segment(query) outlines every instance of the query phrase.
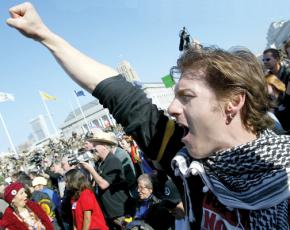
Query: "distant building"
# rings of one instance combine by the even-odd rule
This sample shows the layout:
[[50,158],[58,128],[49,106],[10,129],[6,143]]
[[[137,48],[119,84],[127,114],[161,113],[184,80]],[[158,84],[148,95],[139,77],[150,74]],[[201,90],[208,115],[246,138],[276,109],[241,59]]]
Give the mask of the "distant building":
[[[76,132],[80,134],[86,133],[89,129],[94,130],[107,128],[111,126],[115,126],[116,122],[113,118],[108,109],[104,109],[97,99],[93,101],[82,106],[82,109],[86,118],[88,124],[87,125],[83,117],[79,108],[74,110],[70,112],[64,122],[60,128],[64,137],[68,138],[71,136],[72,132]],[[159,109],[166,111],[168,107],[174,96],[173,90],[170,88],[165,88],[162,83],[145,83],[137,86],[141,88],[146,93],[147,97],[152,99],[153,104],[156,104]]]
[[33,136],[36,141],[40,141],[44,139],[49,137],[50,135],[49,130],[46,123],[45,119],[43,115],[39,115],[39,116],[34,119],[33,119],[29,122],[31,126],[32,130],[32,132]]
[[[104,109],[97,99],[91,102],[84,105],[80,108],[74,109],[76,110],[70,112],[64,122],[61,126],[62,134],[65,138],[71,137],[72,132],[76,132],[79,134],[84,134],[91,130],[104,129],[108,128],[112,126],[116,126],[116,122],[112,116],[109,112],[108,109]],[[148,98],[151,98],[153,103],[157,105],[158,108],[166,111],[168,107],[174,96],[173,90],[170,88],[165,88],[162,83],[141,83],[139,78],[137,74],[131,66],[128,61],[123,61],[117,65],[117,71],[125,77],[127,81],[131,82],[134,86],[142,89],[146,94]],[[82,114],[81,110],[84,112],[85,120]]]
[[283,49],[284,44],[290,39],[290,21],[282,20],[284,21],[272,22],[268,30],[267,35],[267,44],[266,48],[270,48]]
[[104,109],[102,105],[100,104],[98,100],[94,100],[94,101],[88,103],[82,106],[81,108],[83,112],[86,119],[86,122],[82,114],[80,109],[78,108],[70,112],[64,122],[61,126],[60,128],[65,138],[67,138],[71,137],[72,132],[76,132],[80,134],[84,134],[88,132],[90,130],[108,128],[109,126],[113,126],[117,124],[116,123],[115,121],[109,113],[108,109]]
[[129,62],[124,60],[125,61],[120,62],[117,66],[117,71],[125,77],[127,81],[132,82],[136,81],[140,81],[140,80],[136,72],[131,66]]
[[174,97],[174,93],[172,88],[165,88],[163,83],[144,83],[142,86],[143,91],[146,93],[147,97],[152,99],[153,104],[156,104],[158,108],[163,110],[166,111],[167,111],[168,108]]

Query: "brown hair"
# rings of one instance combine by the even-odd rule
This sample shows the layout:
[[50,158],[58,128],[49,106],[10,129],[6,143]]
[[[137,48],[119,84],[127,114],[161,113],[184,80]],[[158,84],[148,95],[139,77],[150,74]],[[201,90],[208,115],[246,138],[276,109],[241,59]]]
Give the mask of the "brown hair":
[[241,111],[241,117],[243,124],[246,129],[256,133],[272,126],[273,123],[266,113],[269,109],[269,102],[267,96],[267,89],[261,64],[253,54],[249,51],[244,49],[234,50],[230,52],[214,47],[205,47],[201,49],[190,48],[178,59],[176,69],[182,73],[187,69],[192,69],[204,71],[206,82],[214,91],[219,100],[227,100],[239,93],[244,92],[246,97],[244,106]]
[[83,190],[88,189],[92,190],[92,187],[90,183],[84,174],[78,169],[70,169],[65,175],[65,180],[68,187],[73,193],[74,194],[73,196],[74,200],[77,200],[79,198],[80,194]]
[[282,60],[281,59],[281,55],[279,51],[279,50],[272,48],[268,48],[270,49],[267,49],[263,51],[263,55],[267,53],[271,53],[272,57],[278,61]]

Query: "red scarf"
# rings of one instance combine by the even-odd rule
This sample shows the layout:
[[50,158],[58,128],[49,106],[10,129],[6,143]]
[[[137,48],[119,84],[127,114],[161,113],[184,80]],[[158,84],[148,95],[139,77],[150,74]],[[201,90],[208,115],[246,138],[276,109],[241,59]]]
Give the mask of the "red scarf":
[[138,151],[138,146],[133,144],[131,144],[131,150],[130,155],[131,153],[131,158],[134,164],[138,163],[140,161],[140,157]]

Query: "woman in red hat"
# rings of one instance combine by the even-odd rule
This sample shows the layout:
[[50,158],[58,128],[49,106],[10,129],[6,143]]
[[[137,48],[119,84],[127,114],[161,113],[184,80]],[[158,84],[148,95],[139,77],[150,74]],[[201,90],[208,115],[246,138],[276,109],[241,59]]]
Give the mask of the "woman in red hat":
[[27,195],[24,188],[23,183],[16,182],[7,186],[4,191],[4,200],[10,205],[6,209],[4,213],[3,217],[0,223],[0,227],[6,228],[10,230],[53,230],[53,226],[49,218],[40,206],[36,203],[27,199]]

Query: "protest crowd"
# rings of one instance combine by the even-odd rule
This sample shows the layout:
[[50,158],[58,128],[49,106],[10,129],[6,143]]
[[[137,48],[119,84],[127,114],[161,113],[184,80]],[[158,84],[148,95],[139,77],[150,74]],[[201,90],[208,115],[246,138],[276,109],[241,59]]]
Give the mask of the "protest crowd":
[[11,18],[6,21],[8,25],[19,30],[22,34],[39,42],[49,49],[58,62],[72,79],[98,99],[103,106],[107,108],[123,129],[102,130],[81,134],[73,133],[69,139],[59,138],[51,139],[48,144],[33,150],[20,157],[7,156],[1,159],[0,172],[1,179],[0,184],[0,229],[182,229],[289,229],[288,205],[290,176],[290,83],[290,41],[285,43],[284,50],[266,49],[263,53],[262,60],[258,60],[250,51],[243,49],[227,51],[214,47],[191,46],[182,32],[180,37],[182,53],[177,62],[177,66],[171,69],[171,74],[180,73],[181,77],[176,85],[174,98],[166,114],[158,109],[144,93],[111,68],[87,57],[45,26],[34,7],[29,3],[24,3],[10,9]]
[[[41,206],[52,221],[54,229],[73,229],[73,217],[71,200],[76,189],[82,188],[83,184],[72,185],[77,181],[86,184],[86,191],[90,195],[84,194],[89,209],[93,199],[98,209],[99,214],[95,218],[102,218],[103,222],[100,229],[114,229],[118,227],[123,228],[130,223],[132,227],[135,223],[145,227],[146,222],[151,222],[152,227],[156,225],[155,229],[162,229],[167,225],[174,226],[174,221],[169,223],[165,218],[171,217],[173,221],[174,217],[171,213],[176,205],[181,203],[181,197],[176,187],[169,177],[161,170],[157,170],[154,165],[149,159],[145,159],[144,156],[132,138],[124,133],[113,130],[98,131],[94,133],[89,132],[85,135],[78,135],[72,132],[72,136],[66,140],[63,138],[57,138],[50,140],[48,144],[29,153],[21,157],[16,157],[10,156],[2,158],[1,171],[0,193],[2,198],[5,202],[1,207],[1,217],[11,201],[6,197],[5,192],[11,186],[17,191],[22,187],[26,189],[27,199],[37,202]],[[96,199],[99,197],[97,191],[99,185],[94,180],[94,172],[95,170],[105,176],[104,169],[112,181],[110,187],[117,186],[121,197],[107,197],[103,202],[109,202],[100,207]],[[94,149],[93,144],[96,142],[110,148],[108,153],[114,167],[108,165],[101,169],[100,167],[104,162]],[[120,209],[116,214],[109,208],[105,217],[103,213],[115,200]],[[110,224],[111,215],[122,217],[116,226]],[[158,210],[160,217],[160,223],[152,220],[152,214]],[[127,205],[131,210],[125,212],[124,207],[124,203],[130,201]],[[150,216],[146,215],[146,209],[150,206],[152,210]],[[143,177],[147,178],[146,183],[142,185]],[[138,205],[141,200],[146,204]],[[83,221],[81,223],[75,226],[83,226]],[[19,181],[23,186],[19,187]],[[155,201],[152,204],[151,199]],[[97,226],[100,224],[96,221]],[[119,186],[123,186],[122,190]]]

